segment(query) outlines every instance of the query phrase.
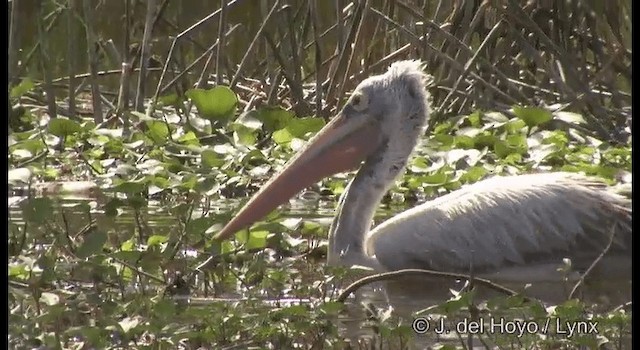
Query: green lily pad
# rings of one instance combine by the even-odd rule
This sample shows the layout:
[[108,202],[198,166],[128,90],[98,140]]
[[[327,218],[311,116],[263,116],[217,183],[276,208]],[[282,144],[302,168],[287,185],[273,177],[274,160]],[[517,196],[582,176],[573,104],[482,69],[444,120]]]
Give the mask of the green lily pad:
[[553,116],[551,112],[543,108],[539,107],[521,107],[517,106],[513,108],[513,112],[517,117],[521,119],[525,122],[527,126],[531,127],[543,124],[551,120]]
[[257,140],[256,129],[251,128],[239,123],[235,123],[231,125],[230,129],[234,130],[234,134],[233,136],[235,144],[239,144],[249,146],[247,145],[252,145],[256,144]]
[[235,116],[236,107],[238,103],[238,99],[235,93],[229,88],[225,86],[217,86],[209,90],[201,89],[192,89],[186,92],[187,95],[195,105],[201,117],[211,120],[225,120]]
[[284,128],[288,125],[290,121],[294,119],[294,114],[280,107],[276,107],[266,106],[268,107],[263,107],[255,111],[255,114],[251,115],[263,123],[264,128],[266,132],[272,132]]
[[75,121],[63,118],[56,118],[49,121],[48,128],[49,132],[58,137],[64,137],[75,134],[81,130],[81,126]]
[[164,122],[153,120],[147,120],[145,122],[147,126],[147,130],[145,133],[155,144],[160,145],[164,144],[168,140],[169,134],[169,129],[168,125]]
[[267,242],[266,238],[269,232],[267,231],[262,231],[252,230],[249,235],[245,248],[248,250],[253,249],[260,249],[265,247]]
[[281,144],[289,143],[293,138],[303,138],[308,133],[314,133],[320,130],[325,124],[324,120],[321,118],[310,117],[308,118],[300,118],[291,120],[286,127],[273,133],[273,139],[276,143]]
[[165,235],[151,235],[147,240],[147,245],[150,246],[158,246],[168,241],[169,239],[169,237]]
[[11,89],[10,96],[12,98],[18,98],[33,89],[35,85],[34,85],[33,81],[29,78],[25,78],[16,86],[15,86]]
[[208,169],[213,169],[218,167],[224,164],[225,160],[219,156],[219,154],[212,150],[206,149],[208,150],[204,150],[201,154],[201,161],[203,166]]

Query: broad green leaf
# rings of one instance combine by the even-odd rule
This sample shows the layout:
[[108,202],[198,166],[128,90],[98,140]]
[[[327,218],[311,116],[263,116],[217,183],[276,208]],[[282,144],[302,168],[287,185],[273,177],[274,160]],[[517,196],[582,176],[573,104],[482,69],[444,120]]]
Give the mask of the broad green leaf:
[[422,157],[423,156],[419,156],[412,159],[410,166],[409,164],[409,170],[413,172],[416,172],[421,173],[426,171],[429,167],[429,163],[426,158]]
[[189,221],[186,227],[186,232],[191,236],[199,237],[203,235],[208,228],[212,225],[212,219],[208,217],[201,217],[199,218],[193,219]]
[[302,236],[315,236],[319,235],[322,229],[321,225],[315,222],[309,221],[304,221],[301,228],[301,232]]
[[286,128],[275,131],[274,134],[273,132],[272,138],[276,143],[280,145],[288,143],[294,138],[292,134]]
[[528,147],[527,139],[524,135],[520,134],[515,134],[517,135],[511,135],[507,136],[506,140],[508,145],[516,150],[517,152],[522,153],[526,152],[526,151]]
[[13,98],[18,98],[25,94],[33,89],[35,85],[34,85],[33,81],[29,78],[24,78],[18,85],[14,86],[11,90],[10,97]]
[[201,162],[204,167],[210,169],[216,168],[224,164],[225,160],[220,157],[215,151],[209,149],[205,150],[201,153]]
[[285,128],[294,117],[293,113],[284,109],[280,107],[273,107],[267,106],[259,109],[252,116],[256,118],[262,122],[266,132],[271,132]]
[[82,245],[77,249],[76,254],[79,258],[86,258],[91,256],[102,252],[102,249],[107,240],[107,234],[103,231],[95,230],[86,236]]
[[456,148],[467,149],[474,148],[475,145],[474,138],[467,136],[461,135],[459,135],[454,137],[454,143],[456,147]]
[[[235,251],[236,250],[235,247],[232,242],[228,240],[225,240],[221,242],[220,247],[220,254],[227,254]],[[236,234],[236,238],[238,235],[239,234]]]
[[250,231],[249,237],[246,243],[245,247],[247,250],[264,248],[266,245],[266,239],[269,232],[267,231],[261,231],[254,230]]
[[441,135],[439,134],[447,135],[451,133],[451,130],[453,126],[451,122],[447,121],[442,123],[435,126],[433,130],[433,134],[436,135]]
[[201,117],[211,120],[227,120],[235,115],[236,108],[238,101],[236,94],[229,88],[225,86],[217,86],[209,90],[201,89],[192,89],[186,92],[186,94],[196,106]]
[[583,303],[577,299],[570,299],[563,303],[564,304],[557,305],[553,311],[553,315],[559,318],[569,320],[575,320],[584,318],[585,307]]
[[13,152],[16,150],[25,150],[32,154],[36,154],[42,152],[46,149],[46,145],[40,137],[36,139],[29,139],[19,142],[15,144],[10,147],[10,151]]
[[510,164],[515,165],[522,162],[522,155],[518,153],[511,153],[504,158],[504,162],[507,164]]
[[566,132],[562,130],[552,130],[549,135],[543,139],[543,143],[546,144],[553,144],[560,148],[563,148],[568,144],[569,140]]
[[170,180],[163,176],[159,175],[148,175],[147,178],[151,187],[152,186],[156,187],[156,188],[153,193],[150,188],[149,193],[150,195],[156,193],[160,192],[165,189],[169,188],[170,184],[171,184]]
[[291,134],[294,138],[302,138],[308,133],[314,133],[320,130],[325,125],[325,121],[321,118],[311,117],[301,118],[291,120],[287,125],[286,128]]
[[97,148],[103,146],[112,140],[110,138],[106,136],[99,135],[97,136],[88,138],[87,141],[89,144]]
[[178,142],[182,143],[186,145],[198,146],[201,144],[200,143],[196,135],[192,131],[188,131],[187,133],[178,138]]
[[468,119],[472,127],[473,127],[477,128],[481,126],[482,122],[481,113],[478,111],[475,112],[467,116],[467,120]]
[[62,171],[60,169],[54,168],[49,168],[42,170],[42,171],[41,175],[47,180],[53,180],[57,179],[60,175]]
[[251,145],[255,145],[257,141],[257,138],[255,129],[249,128],[244,125],[235,123],[231,128],[235,131],[233,137],[236,144],[246,145],[247,146]]
[[149,120],[145,121],[147,126],[147,130],[145,133],[155,144],[160,145],[164,144],[168,139],[170,131],[168,126],[165,122],[154,120]]
[[421,177],[423,183],[434,185],[440,185],[446,183],[449,179],[449,177],[446,171],[439,171],[431,175],[426,175]]
[[543,124],[551,120],[553,116],[551,112],[543,108],[539,107],[523,107],[517,106],[513,108],[513,112],[517,117],[521,119],[525,122],[527,126],[531,127]]
[[25,279],[28,278],[29,272],[29,270],[25,264],[19,263],[21,264],[9,264],[8,273],[9,276],[14,277],[21,279]]
[[[520,119],[513,119],[504,125],[507,132],[512,134],[514,133],[523,132],[523,130],[527,126],[525,121]],[[525,130],[524,130],[525,133],[527,131]]]
[[147,245],[150,246],[158,246],[168,241],[169,239],[169,237],[164,235],[151,235],[147,240]]
[[503,159],[511,153],[511,150],[509,146],[505,142],[501,140],[498,140],[494,143],[493,148],[494,152],[499,158]]
[[308,118],[304,118],[292,119],[285,128],[275,131],[272,136],[273,140],[278,144],[285,144],[291,142],[295,138],[303,138],[308,133],[314,133],[320,130],[325,124],[324,120],[321,118],[310,117]]
[[63,118],[56,118],[49,121],[48,128],[49,132],[54,135],[58,137],[65,137],[74,134],[78,132],[82,129],[80,125],[75,121]]
[[309,311],[308,307],[305,305],[291,305],[293,306],[288,306],[283,308],[278,311],[281,313],[287,316],[304,316],[308,315]]
[[460,181],[467,183],[473,183],[478,181],[485,176],[488,172],[484,167],[480,166],[474,166],[467,169],[466,170],[464,174],[460,177]]
[[114,191],[129,194],[136,194],[142,192],[146,187],[146,181],[142,180],[136,181],[121,181],[114,187]]
[[245,166],[252,164],[254,165],[260,163],[264,163],[267,159],[263,153],[259,150],[255,149],[250,151],[246,154],[242,156],[241,160],[241,164]]
[[181,188],[187,190],[194,190],[196,187],[198,183],[198,178],[196,175],[192,174],[187,174],[182,177],[182,181],[179,186]]
[[158,102],[159,106],[174,106],[178,105],[181,101],[180,97],[175,93],[174,93],[158,97]]
[[438,143],[440,144],[440,147],[444,148],[442,149],[447,149],[451,148],[454,144],[455,138],[453,135],[445,134],[436,134],[432,139]]

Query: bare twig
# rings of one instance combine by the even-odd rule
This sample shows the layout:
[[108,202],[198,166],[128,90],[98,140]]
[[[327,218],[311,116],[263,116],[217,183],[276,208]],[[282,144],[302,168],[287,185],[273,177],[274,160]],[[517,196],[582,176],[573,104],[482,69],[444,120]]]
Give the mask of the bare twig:
[[[395,271],[380,273],[362,278],[351,284],[338,296],[337,301],[340,302],[344,302],[349,295],[358,289],[369,284],[380,281],[393,280],[399,277],[412,276],[417,276],[432,277],[451,280],[459,280],[461,279],[468,280],[472,279],[469,275],[453,273],[449,273],[430,270],[412,269],[404,269]],[[491,289],[510,296],[517,295],[518,293],[508,288],[482,278],[473,277],[473,281],[477,284]],[[531,298],[525,297],[525,301],[531,301]]]
[[250,56],[253,52],[253,50],[258,40],[262,35],[265,29],[267,24],[275,13],[280,4],[279,5],[280,0],[276,0],[273,6],[263,21],[261,25],[249,46],[238,67],[235,74],[231,80],[230,84],[230,88],[233,88],[238,81],[243,70],[248,61]]
[[68,113],[71,118],[76,118],[76,110],[75,91],[77,83],[75,78],[77,65],[76,58],[78,55],[76,44],[76,40],[77,35],[76,30],[77,23],[75,20],[76,0],[69,0],[67,11],[67,33],[68,41],[67,46],[68,58],[67,56],[68,63],[67,68],[69,76],[68,83],[69,84],[68,91]]
[[17,78],[18,52],[18,48],[20,47],[19,36],[20,38],[19,25],[19,8],[20,4],[24,5],[24,2],[12,1],[8,4],[10,4],[11,8],[10,17],[9,38],[8,53],[8,59],[9,79],[10,83],[14,83]]
[[617,226],[617,223],[614,223],[613,227],[611,228],[611,232],[610,239],[607,245],[600,254],[591,264],[587,269],[580,277],[580,278],[574,286],[571,291],[569,295],[568,299],[573,299],[577,292],[579,288],[584,282],[585,279],[603,258],[608,252],[612,246],[615,239],[616,230]]
[[95,36],[93,27],[94,21],[93,3],[89,1],[83,1],[84,19],[85,28],[87,43],[87,55],[89,59],[89,66],[91,77],[90,76],[92,95],[92,99],[94,120],[96,124],[103,122],[102,107],[100,96],[100,88],[98,80],[98,56],[96,50],[97,41]]
[[[39,39],[40,39],[40,53],[39,60],[44,82],[44,89],[46,93],[46,98],[49,116],[52,118],[57,118],[55,94],[51,85],[51,77],[49,51],[49,38],[48,31],[45,31],[43,27],[44,16],[41,15],[36,19]],[[40,12],[44,11],[44,6],[40,3]]]
[[226,35],[224,30],[226,23],[226,16],[227,0],[222,0],[222,3],[220,11],[218,30],[218,44],[217,48],[215,69],[216,71],[216,84],[221,85],[223,81],[222,68],[221,70],[222,53],[225,45],[225,41]]
[[138,82],[136,91],[135,110],[142,112],[144,108],[145,82],[146,82],[148,62],[151,37],[153,29],[153,24],[154,14],[157,8],[156,0],[148,0],[145,21],[144,33],[141,45],[140,64],[140,71],[138,77]]
[[[163,67],[161,76],[158,82],[154,96],[152,102],[153,105],[157,100],[161,92],[161,87],[170,62],[173,55],[173,52],[179,39],[187,35],[192,31],[193,31],[201,25],[211,19],[216,17],[221,13],[221,9],[213,12],[177,35],[172,42],[171,46],[167,55],[167,58],[165,62]],[[228,7],[236,3],[240,0],[231,0],[225,5]],[[163,89],[164,92],[167,89]]]

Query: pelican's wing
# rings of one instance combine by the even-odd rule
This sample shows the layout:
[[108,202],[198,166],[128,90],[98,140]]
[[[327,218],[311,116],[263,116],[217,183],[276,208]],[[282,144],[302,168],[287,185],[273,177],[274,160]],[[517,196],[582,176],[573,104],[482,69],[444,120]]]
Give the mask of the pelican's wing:
[[464,188],[406,211],[382,224],[370,232],[367,241],[367,252],[375,255],[379,262],[389,270],[411,267],[447,271],[480,273],[495,271],[508,267],[553,261],[560,263],[564,257],[577,261],[593,261],[609,245],[613,226],[617,223],[616,232],[611,250],[627,252],[631,250],[631,212],[629,200],[607,190],[603,184],[583,176],[567,173],[547,173],[505,177],[495,177]]

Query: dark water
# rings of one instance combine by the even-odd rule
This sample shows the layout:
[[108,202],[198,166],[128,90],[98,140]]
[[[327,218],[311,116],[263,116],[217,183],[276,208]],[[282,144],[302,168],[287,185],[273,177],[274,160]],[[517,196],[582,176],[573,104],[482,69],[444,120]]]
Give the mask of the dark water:
[[[372,317],[380,319],[393,317],[396,323],[409,326],[423,318],[415,312],[434,307],[451,298],[455,292],[462,289],[466,282],[446,282],[421,278],[402,278],[392,283],[379,282],[367,286],[359,290],[347,300],[347,313],[341,316],[339,326],[340,330],[346,338],[351,339],[356,347],[375,348],[389,348],[379,335],[375,323],[369,322]],[[56,212],[64,211],[69,232],[78,232],[93,219],[101,229],[111,229],[124,233],[137,231],[139,224],[132,209],[125,209],[114,218],[107,218],[101,208],[103,205],[86,193],[72,193],[55,199]],[[321,200],[312,193],[307,193],[290,204],[289,208],[285,211],[289,217],[314,221],[328,227],[334,213],[334,200]],[[415,334],[412,340],[407,345],[411,348],[427,348],[437,343],[447,343],[460,346],[461,342],[467,344],[467,337],[454,332],[439,334],[434,331],[441,319],[451,327],[461,321],[426,312],[430,315],[431,329],[424,334]],[[149,201],[147,206],[141,211],[149,231],[155,234],[165,234],[177,229],[176,218],[171,215],[171,211],[164,203],[157,201]],[[233,302],[243,298],[242,293],[230,293],[213,298],[199,292],[194,295],[185,296],[192,306],[202,305],[204,307],[213,302]],[[8,199],[10,210],[10,223],[20,226],[24,224],[23,213],[20,205],[29,198],[11,195]],[[237,208],[240,203],[236,200],[211,203],[209,213],[216,214]],[[558,296],[559,302],[564,299],[568,288],[573,285],[558,285],[541,286],[540,289]],[[278,307],[290,304],[310,303],[309,300],[296,298],[273,300],[265,298],[264,302]],[[402,210],[403,206],[396,206],[392,209],[384,207],[378,211],[376,219],[377,223]],[[201,253],[196,249],[182,250],[177,258],[187,261],[197,259]],[[323,260],[301,260],[301,264],[311,264],[315,266],[305,266],[311,271],[323,271],[324,264]],[[481,301],[500,295],[481,288],[477,290],[477,299]],[[302,283],[313,283],[326,277],[321,273],[316,274],[310,273]],[[475,338],[472,348],[486,348]],[[339,285],[332,291],[335,296],[340,290]],[[194,217],[198,217],[202,213],[194,212]],[[135,287],[131,287],[131,292],[136,292]],[[341,289],[347,285],[342,283]]]

